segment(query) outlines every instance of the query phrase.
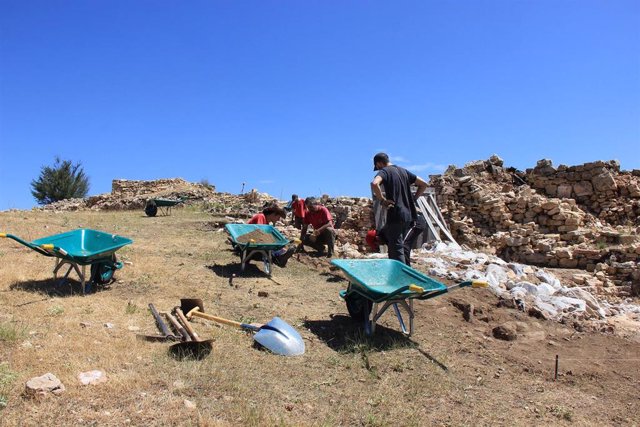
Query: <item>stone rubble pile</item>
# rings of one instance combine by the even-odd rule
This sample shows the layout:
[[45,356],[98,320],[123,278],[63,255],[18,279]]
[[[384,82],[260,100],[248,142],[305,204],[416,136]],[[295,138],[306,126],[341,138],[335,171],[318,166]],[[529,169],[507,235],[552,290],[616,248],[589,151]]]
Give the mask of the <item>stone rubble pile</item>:
[[[604,288],[593,282],[593,275],[568,272],[559,277],[562,271],[555,269],[553,273],[546,269],[517,263],[509,263],[494,255],[466,250],[455,243],[441,243],[426,245],[412,254],[412,261],[432,276],[459,282],[467,280],[484,280],[488,282],[492,292],[501,298],[504,306],[520,309],[535,317],[556,320],[573,326],[581,330],[588,328],[592,330],[608,331],[612,329],[612,318],[623,316],[640,324],[640,306],[630,298],[619,297],[613,288]],[[369,257],[381,257],[380,253]]]
[[582,210],[593,214],[604,222],[614,225],[631,225],[638,224],[638,216],[640,212],[640,170],[635,170],[630,172],[620,171],[620,164],[616,161],[603,162],[599,161],[571,167],[560,165],[557,169],[553,167],[551,160],[539,160],[535,168],[526,170],[528,184],[534,189],[550,197],[558,197],[564,199],[573,199]]
[[99,210],[120,210],[143,209],[148,199],[156,198],[177,199],[183,198],[186,204],[208,200],[216,194],[213,186],[187,182],[179,177],[171,179],[162,179],[150,181],[130,180],[112,180],[112,192],[81,199],[68,199],[46,205],[38,209],[54,211]]
[[[617,173],[619,167],[616,162],[596,162],[574,167],[553,168],[549,160],[541,160],[536,167],[524,173],[503,167],[503,160],[493,155],[489,160],[471,163],[462,168],[450,167],[444,175],[432,176],[430,183],[436,190],[439,204],[455,238],[460,243],[495,254],[505,260],[546,267],[578,268],[593,272],[606,272],[606,277],[599,275],[603,286],[618,286],[627,293],[640,294],[640,272],[638,268],[640,257],[640,241],[637,236],[639,221],[640,194],[635,189],[640,183],[639,171]],[[529,186],[526,182],[534,182],[537,189]]]

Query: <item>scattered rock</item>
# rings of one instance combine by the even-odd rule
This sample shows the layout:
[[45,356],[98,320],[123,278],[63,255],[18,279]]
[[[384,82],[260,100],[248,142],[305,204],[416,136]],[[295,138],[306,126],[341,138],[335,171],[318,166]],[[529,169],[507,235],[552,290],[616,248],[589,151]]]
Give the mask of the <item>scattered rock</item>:
[[184,400],[183,402],[186,409],[193,410],[197,409],[197,405],[193,402],[189,400],[185,399]]
[[82,385],[95,385],[106,382],[107,380],[106,374],[100,370],[91,370],[93,371],[83,372],[78,374],[78,378]]
[[25,392],[28,397],[45,397],[51,393],[55,395],[59,395],[65,392],[66,389],[63,383],[52,373],[47,373],[39,377],[35,377],[27,381]]
[[258,297],[264,297],[264,298],[268,297],[269,293],[266,291],[258,291],[258,294],[257,292]]
[[114,324],[110,323],[104,323],[104,327],[108,329],[113,329],[115,327]]
[[517,339],[517,334],[515,328],[509,325],[501,325],[493,328],[492,333],[495,338],[502,340],[509,341],[513,341]]

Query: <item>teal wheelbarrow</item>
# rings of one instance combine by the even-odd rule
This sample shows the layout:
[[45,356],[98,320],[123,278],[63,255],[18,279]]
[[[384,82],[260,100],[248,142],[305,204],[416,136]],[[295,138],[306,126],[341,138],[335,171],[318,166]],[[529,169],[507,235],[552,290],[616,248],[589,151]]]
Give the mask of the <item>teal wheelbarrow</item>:
[[[413,333],[414,319],[413,301],[433,298],[463,287],[486,287],[488,283],[480,281],[466,281],[449,287],[396,260],[384,259],[337,259],[330,262],[343,271],[349,282],[347,289],[340,292],[340,296],[345,300],[348,312],[354,320],[364,322],[365,334],[372,335],[375,331],[376,322],[389,308],[393,308],[400,325],[403,334],[409,336]],[[407,329],[401,310],[403,308],[409,319],[409,328]]]
[[[244,272],[247,263],[252,259],[261,258],[264,266],[264,272],[271,277],[273,257],[273,252],[282,249],[291,242],[281,234],[276,228],[271,225],[247,224],[226,224],[225,227],[230,236],[232,246],[236,251],[240,257],[241,263],[241,272]],[[271,237],[272,242],[266,243],[250,239],[244,239],[243,236],[259,231]]]
[[[112,280],[115,270],[123,268],[123,263],[117,261],[115,251],[134,242],[130,239],[116,235],[89,229],[78,229],[67,232],[42,238],[29,242],[11,234],[0,233],[0,237],[10,238],[45,256],[56,258],[53,273],[57,280],[58,271],[67,264],[69,267],[63,278],[63,283],[67,279],[72,270],[76,272],[82,285],[83,293],[90,289],[90,284],[106,284]],[[86,266],[90,266],[90,275],[87,281]]]

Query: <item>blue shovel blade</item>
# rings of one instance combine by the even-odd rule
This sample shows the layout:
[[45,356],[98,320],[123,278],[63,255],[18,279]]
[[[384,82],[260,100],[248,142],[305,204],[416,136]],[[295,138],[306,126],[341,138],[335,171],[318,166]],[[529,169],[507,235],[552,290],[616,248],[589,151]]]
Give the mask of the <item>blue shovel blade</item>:
[[263,326],[254,336],[254,340],[275,354],[287,356],[294,356],[303,354],[305,350],[304,341],[298,332],[291,326],[278,317],[274,317],[273,319]]

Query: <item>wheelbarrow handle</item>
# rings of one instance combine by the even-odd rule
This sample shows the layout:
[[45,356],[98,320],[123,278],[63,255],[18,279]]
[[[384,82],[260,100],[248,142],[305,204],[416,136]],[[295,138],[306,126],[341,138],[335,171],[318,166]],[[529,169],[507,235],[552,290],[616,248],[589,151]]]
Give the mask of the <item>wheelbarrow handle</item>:
[[69,255],[68,252],[61,248],[57,247],[52,244],[43,244],[39,246],[45,250],[53,251],[61,253],[64,256],[66,256],[73,257]]
[[41,254],[49,257],[54,256],[54,255],[48,252],[42,248],[38,246],[24,240],[14,235],[7,233],[0,233],[0,238],[9,238],[23,245],[28,247],[33,250]]

